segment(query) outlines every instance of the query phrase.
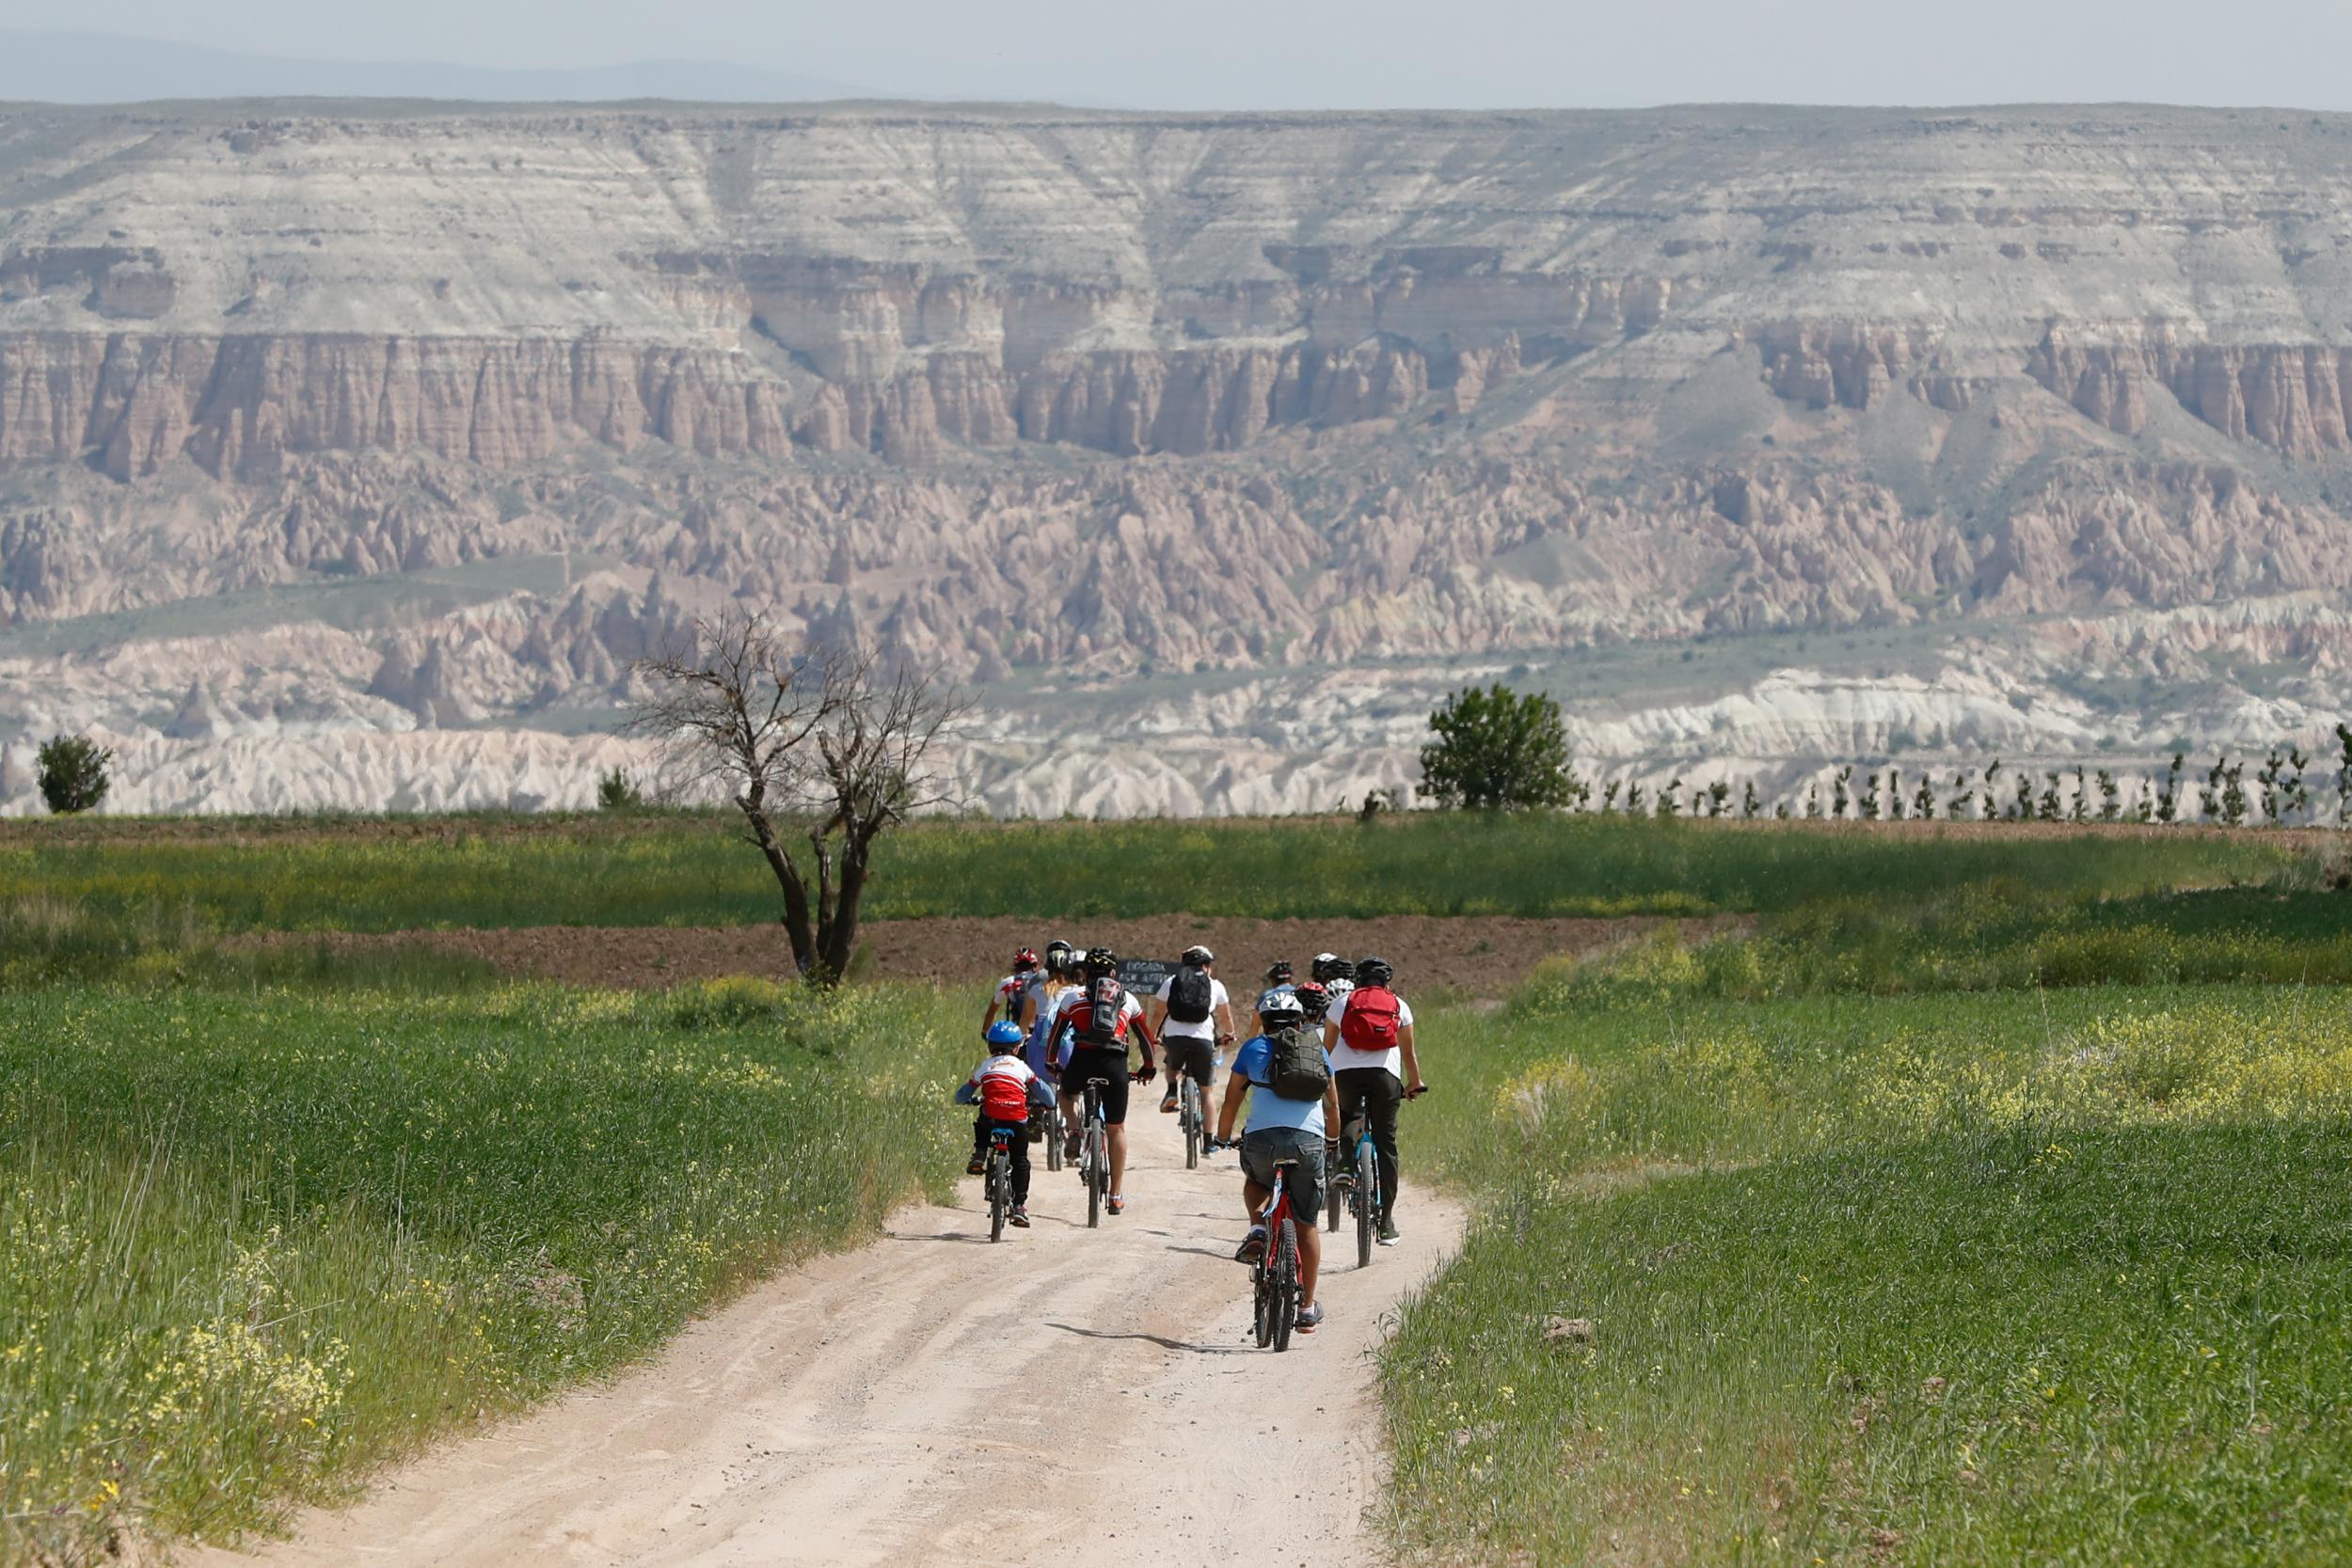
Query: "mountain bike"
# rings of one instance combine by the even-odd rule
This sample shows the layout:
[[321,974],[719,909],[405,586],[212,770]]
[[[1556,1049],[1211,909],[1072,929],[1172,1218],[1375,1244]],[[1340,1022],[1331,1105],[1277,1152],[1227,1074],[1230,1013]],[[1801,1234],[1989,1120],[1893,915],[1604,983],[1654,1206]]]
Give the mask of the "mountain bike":
[[1298,1314],[1301,1290],[1296,1228],[1290,1203],[1288,1173],[1299,1163],[1295,1159],[1275,1161],[1273,1188],[1260,1217],[1267,1231],[1267,1242],[1252,1267],[1254,1326],[1258,1347],[1287,1351]]
[[1107,1125],[1103,1117],[1102,1095],[1107,1080],[1090,1077],[1084,1086],[1083,1137],[1077,1169],[1088,1193],[1088,1227],[1097,1228],[1104,1201],[1108,1195],[1109,1166],[1107,1145]]
[[1197,1168],[1202,1151],[1206,1132],[1204,1108],[1200,1085],[1187,1073],[1179,1078],[1179,1116],[1184,1141],[1186,1169]]
[[989,1201],[992,1243],[1000,1241],[1012,1207],[1012,1160],[1011,1140],[1016,1136],[1025,1136],[1025,1131],[999,1125],[990,1129],[990,1145],[983,1175],[984,1190]]
[[1033,1109],[1031,1118],[1032,1131],[1041,1131],[1046,1168],[1049,1172],[1058,1172],[1064,1164],[1063,1149],[1066,1133],[1057,1095],[1052,1104]]

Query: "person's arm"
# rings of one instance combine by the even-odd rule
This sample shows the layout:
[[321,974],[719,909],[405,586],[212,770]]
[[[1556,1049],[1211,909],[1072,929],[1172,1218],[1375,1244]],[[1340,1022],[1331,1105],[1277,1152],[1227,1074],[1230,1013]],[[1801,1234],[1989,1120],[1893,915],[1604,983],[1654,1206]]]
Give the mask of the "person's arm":
[[1231,1043],[1235,1037],[1230,1000],[1218,1005],[1216,1010],[1216,1024],[1219,1044]]
[[1335,1079],[1327,1071],[1327,1084],[1324,1104],[1327,1130],[1326,1140],[1327,1145],[1335,1145],[1339,1139],[1342,1124],[1337,1095]]
[[1161,991],[1151,998],[1147,1008],[1152,1028],[1155,1030],[1164,1029],[1168,1010],[1168,1002],[1165,993],[1168,987],[1164,984]]
[[1323,1026],[1322,1042],[1327,1054],[1337,1047],[1339,1040],[1339,1024],[1336,1019],[1327,1018]]
[[990,1026],[996,1021],[1002,997],[1001,990],[992,992],[990,1002],[984,1013],[979,1031],[983,1040]]
[[1241,1104],[1249,1088],[1249,1080],[1243,1074],[1235,1070],[1228,1076],[1218,1117],[1217,1141],[1226,1144],[1232,1143],[1233,1129]]
[[1146,1077],[1156,1072],[1157,1040],[1139,1010],[1133,1019],[1133,1024],[1141,1043],[1144,1058],[1143,1072]]
[[1406,1087],[1408,1095],[1417,1094],[1424,1087],[1418,1064],[1414,1026],[1406,1023],[1400,1028],[1398,1037],[1406,1076]]

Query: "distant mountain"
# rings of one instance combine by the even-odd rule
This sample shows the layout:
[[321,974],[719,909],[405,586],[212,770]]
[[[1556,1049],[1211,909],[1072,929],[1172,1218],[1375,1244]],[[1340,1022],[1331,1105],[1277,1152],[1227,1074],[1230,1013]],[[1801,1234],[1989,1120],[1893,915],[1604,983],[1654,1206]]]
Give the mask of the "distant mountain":
[[0,29],[0,102],[108,103],[173,100],[282,97],[470,100],[480,102],[597,102],[648,100],[749,103],[818,102],[872,95],[850,84],[728,62],[666,59],[572,70],[505,70],[431,62],[363,62],[308,59],[243,54],[199,45],[100,33]]

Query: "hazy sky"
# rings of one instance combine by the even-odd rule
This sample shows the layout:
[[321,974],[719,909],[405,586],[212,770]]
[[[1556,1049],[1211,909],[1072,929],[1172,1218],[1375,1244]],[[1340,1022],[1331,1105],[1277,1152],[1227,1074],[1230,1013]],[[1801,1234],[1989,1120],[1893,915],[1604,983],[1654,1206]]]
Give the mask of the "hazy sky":
[[1601,106],[1705,101],[1906,103],[2120,100],[2352,109],[2352,0],[87,0],[63,11],[51,0],[0,0],[0,26],[89,28],[262,54],[354,60],[431,60],[486,67],[578,67],[688,56],[834,79],[891,95],[1042,99],[1154,107]]

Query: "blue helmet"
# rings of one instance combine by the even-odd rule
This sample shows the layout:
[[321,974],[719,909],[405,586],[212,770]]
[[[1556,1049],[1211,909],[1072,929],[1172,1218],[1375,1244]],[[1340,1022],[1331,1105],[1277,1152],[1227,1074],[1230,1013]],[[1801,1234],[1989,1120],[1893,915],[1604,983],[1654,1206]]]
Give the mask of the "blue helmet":
[[989,1045],[1009,1051],[1019,1048],[1025,1037],[1020,1027],[1016,1022],[1007,1020],[992,1023],[986,1031],[985,1039]]

